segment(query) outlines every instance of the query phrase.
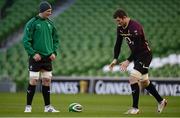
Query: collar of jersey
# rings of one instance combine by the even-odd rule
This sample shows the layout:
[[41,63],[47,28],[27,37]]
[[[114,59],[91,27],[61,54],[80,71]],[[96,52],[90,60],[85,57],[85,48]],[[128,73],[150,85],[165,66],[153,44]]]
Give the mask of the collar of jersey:
[[47,19],[40,17],[38,14],[36,17],[41,20],[45,20]]

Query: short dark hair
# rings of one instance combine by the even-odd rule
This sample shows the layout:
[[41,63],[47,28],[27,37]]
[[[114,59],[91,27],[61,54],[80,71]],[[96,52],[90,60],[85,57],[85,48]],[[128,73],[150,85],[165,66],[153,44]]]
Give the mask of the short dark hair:
[[125,16],[127,16],[127,14],[123,9],[119,9],[117,10],[116,10],[113,16],[114,19],[118,18],[116,17],[123,18]]

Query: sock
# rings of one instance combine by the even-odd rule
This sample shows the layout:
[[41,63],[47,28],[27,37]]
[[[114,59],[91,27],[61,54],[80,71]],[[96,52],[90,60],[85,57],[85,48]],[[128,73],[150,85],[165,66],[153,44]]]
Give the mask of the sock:
[[30,85],[29,83],[27,91],[27,105],[31,105],[32,103],[33,97],[35,93],[36,85]]
[[134,83],[136,84],[131,84],[132,94],[133,102],[133,106],[131,107],[135,108],[138,108],[139,96],[139,94],[140,92],[138,83]]
[[160,102],[164,99],[159,95],[159,94],[152,83],[150,81],[150,83],[145,89],[150,93],[152,94],[150,95],[153,95],[159,103]]
[[50,105],[50,87],[48,86],[44,86],[43,84],[42,88],[42,92],[44,100],[45,106]]

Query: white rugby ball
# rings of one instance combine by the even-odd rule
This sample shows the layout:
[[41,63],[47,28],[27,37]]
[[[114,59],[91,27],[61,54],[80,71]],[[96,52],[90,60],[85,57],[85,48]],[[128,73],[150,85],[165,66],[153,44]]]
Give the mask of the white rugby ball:
[[71,103],[68,108],[69,112],[82,112],[83,108],[81,104],[77,103]]

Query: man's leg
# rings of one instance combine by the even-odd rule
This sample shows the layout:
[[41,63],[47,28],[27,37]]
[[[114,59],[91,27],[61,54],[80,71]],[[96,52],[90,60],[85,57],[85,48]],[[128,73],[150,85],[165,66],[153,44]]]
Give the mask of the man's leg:
[[[27,91],[27,105],[31,105],[32,103],[33,97],[35,92],[36,86],[37,85],[33,85],[29,83]],[[35,81],[36,81],[36,80],[35,79]]]
[[163,99],[159,94],[152,83],[150,82],[148,86],[145,88],[150,94],[154,96],[155,99],[159,102],[161,102]]
[[144,74],[143,73],[142,78],[141,84],[143,87],[144,88],[152,95],[156,98],[157,102],[161,102],[163,99],[159,94],[152,83],[149,81],[148,74]]
[[138,108],[139,96],[140,91],[138,81],[141,77],[141,73],[139,71],[135,70],[133,70],[130,75],[130,80],[129,81],[131,86],[132,92],[133,103],[132,107],[134,108]]
[[138,81],[141,77],[141,73],[139,71],[135,70],[133,70],[130,75],[130,79],[129,80],[132,92],[132,99],[133,101],[132,108],[128,110],[125,114],[138,114],[139,112],[138,105],[139,101],[139,97],[140,91]]
[[52,80],[45,78],[43,78],[42,81],[42,92],[44,100],[45,106],[50,105],[50,83],[48,86],[47,83],[48,83]]
[[50,101],[50,87],[52,75],[52,72],[50,71],[44,71],[41,73],[42,81],[42,92],[44,100],[45,105],[45,109],[44,112],[58,112],[60,111],[53,109],[55,108],[51,106]]
[[26,105],[24,113],[25,112],[31,112],[32,107],[31,106],[35,92],[38,78],[39,78],[39,72],[34,72],[30,71],[30,79],[29,84],[27,90],[27,95],[26,100],[27,98],[26,103],[27,101]]
[[158,112],[162,112],[162,111],[166,105],[167,104],[167,100],[163,99],[159,94],[157,90],[156,90],[154,85],[149,81],[148,74],[146,74],[142,75],[142,77],[141,86],[142,84],[144,88],[152,95],[153,95],[156,100],[157,100],[158,104]]

